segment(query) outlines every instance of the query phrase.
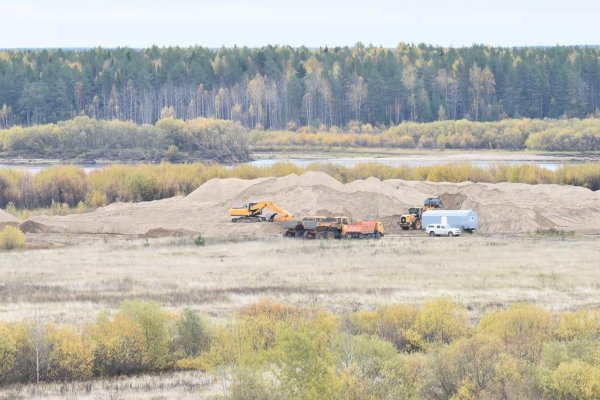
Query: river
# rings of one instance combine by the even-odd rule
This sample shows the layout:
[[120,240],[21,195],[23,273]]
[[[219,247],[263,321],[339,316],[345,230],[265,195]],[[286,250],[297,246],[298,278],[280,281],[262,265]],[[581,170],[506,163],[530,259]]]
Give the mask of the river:
[[[280,162],[292,163],[302,167],[315,163],[330,163],[350,167],[360,163],[372,162],[392,166],[405,166],[414,167],[468,163],[478,167],[486,168],[499,163],[509,165],[531,164],[554,171],[562,165],[571,165],[580,164],[587,161],[600,162],[597,158],[587,158],[548,156],[543,156],[518,153],[511,154],[497,153],[483,153],[463,154],[455,153],[438,155],[434,154],[410,155],[387,157],[293,157],[287,158],[259,155],[255,161],[237,165],[248,165],[260,167],[266,167]],[[18,169],[27,170],[34,174],[49,167],[61,164],[56,162],[50,163],[38,162],[34,163],[0,163],[0,169]],[[111,164],[73,164],[83,169],[87,173],[106,167]]]

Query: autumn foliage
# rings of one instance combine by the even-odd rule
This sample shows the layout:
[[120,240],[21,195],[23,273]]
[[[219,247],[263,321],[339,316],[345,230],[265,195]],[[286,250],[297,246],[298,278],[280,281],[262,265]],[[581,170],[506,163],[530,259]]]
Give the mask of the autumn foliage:
[[323,163],[314,163],[304,167],[282,162],[267,166],[240,165],[229,167],[213,164],[194,163],[190,164],[162,164],[112,165],[86,174],[79,168],[67,165],[51,167],[35,175],[25,171],[5,169],[0,171],[0,207],[5,208],[9,206],[24,209],[52,207],[60,211],[82,205],[88,208],[99,207],[116,201],[131,202],[156,200],[179,195],[187,195],[204,183],[213,178],[232,178],[253,179],[261,177],[281,177],[291,174],[301,174],[307,171],[321,171],[344,183],[374,177],[381,179],[397,179],[442,182],[503,182],[537,184],[556,184],[581,186],[594,190],[600,190],[600,165],[593,163],[559,166],[555,171],[529,164],[516,165],[496,164],[489,167],[478,167],[469,163],[428,166],[390,166],[380,163],[359,163],[352,167]]
[[383,398],[446,399],[597,399],[600,395],[600,352],[597,347],[600,334],[597,310],[582,310],[574,312],[551,312],[530,304],[518,304],[486,314],[470,323],[465,309],[446,298],[429,300],[422,306],[395,304],[338,315],[313,307],[301,307],[272,300],[263,300],[245,307],[228,320],[210,321],[187,309],[178,314],[169,312],[152,302],[127,302],[112,316],[102,312],[95,321],[79,326],[34,323],[0,323],[0,384],[35,381],[38,373],[42,381],[73,381],[99,377],[183,369],[197,369],[222,376],[230,398],[239,399],[255,398],[274,399],[379,399]]

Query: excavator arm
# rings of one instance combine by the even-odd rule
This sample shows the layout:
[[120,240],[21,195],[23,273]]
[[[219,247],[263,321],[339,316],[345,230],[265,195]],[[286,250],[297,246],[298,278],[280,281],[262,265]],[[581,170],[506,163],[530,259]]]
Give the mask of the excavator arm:
[[266,221],[266,218],[262,216],[262,213],[265,208],[276,212],[269,218],[269,222],[279,222],[288,221],[293,219],[293,215],[270,201],[259,201],[261,202],[250,203],[243,207],[229,209],[230,216],[237,217],[232,219],[232,222],[261,222]]

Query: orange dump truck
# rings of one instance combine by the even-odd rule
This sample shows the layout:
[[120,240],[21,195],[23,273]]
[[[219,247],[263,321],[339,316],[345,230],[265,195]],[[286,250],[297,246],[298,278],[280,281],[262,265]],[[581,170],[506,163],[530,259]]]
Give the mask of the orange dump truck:
[[378,239],[384,236],[384,229],[383,224],[379,221],[361,221],[346,225],[344,232],[346,238],[355,238],[359,239],[370,238],[376,238]]

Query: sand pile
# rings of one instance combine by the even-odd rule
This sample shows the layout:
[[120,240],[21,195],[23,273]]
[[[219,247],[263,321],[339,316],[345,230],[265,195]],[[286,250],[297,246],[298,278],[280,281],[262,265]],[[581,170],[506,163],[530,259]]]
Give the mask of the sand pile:
[[11,225],[16,226],[20,224],[21,220],[6,212],[2,210],[0,210],[0,228],[4,227],[6,225]]
[[221,179],[215,178],[208,181],[187,196],[186,197],[187,201],[199,203],[217,203],[231,198],[241,191],[251,186],[259,183],[270,178],[260,178],[252,180],[247,180],[236,178]]
[[441,197],[447,208],[474,209],[480,213],[481,232],[527,232],[542,228],[582,231],[600,232],[600,193],[578,187],[551,185],[448,183],[416,182],[397,180],[381,181],[374,178],[343,184],[322,172],[309,172],[299,176],[294,174],[281,178],[262,178],[253,180],[231,179],[212,179],[187,196],[144,203],[116,203],[87,214],[63,216],[35,216],[32,221],[59,232],[153,235],[157,232],[199,232],[207,236],[220,237],[265,236],[279,234],[282,228],[276,224],[262,223],[232,223],[227,211],[231,207],[240,206],[251,201],[270,200],[300,218],[310,215],[346,215],[354,219],[379,219],[385,223],[387,233],[399,233],[398,220],[408,207],[421,205],[427,197]]

